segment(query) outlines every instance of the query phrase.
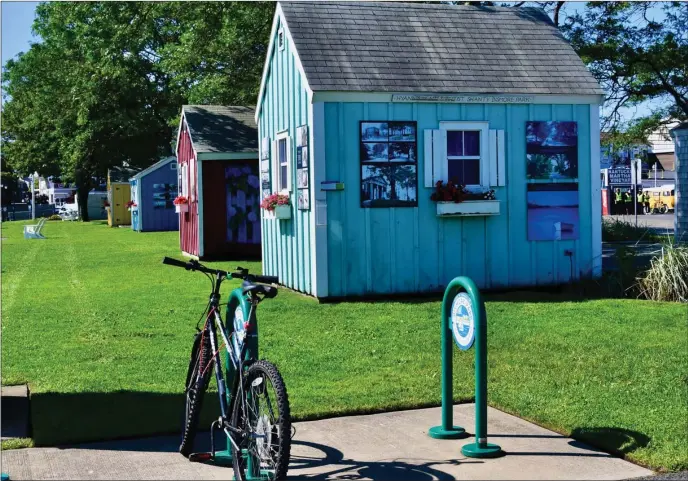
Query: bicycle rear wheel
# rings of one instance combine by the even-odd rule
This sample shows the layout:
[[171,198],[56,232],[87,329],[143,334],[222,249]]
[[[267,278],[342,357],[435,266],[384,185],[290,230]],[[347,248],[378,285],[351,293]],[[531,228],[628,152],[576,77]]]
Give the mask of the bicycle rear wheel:
[[291,423],[289,403],[285,384],[277,368],[268,361],[261,360],[256,362],[249,367],[243,383],[243,398],[235,399],[231,424],[242,431],[246,435],[238,442],[240,451],[233,446],[232,451],[235,480],[259,479],[274,480],[286,478],[290,456],[291,440]]
[[211,359],[211,351],[210,340],[207,332],[203,331],[196,334],[194,342],[185,385],[185,393],[186,397],[182,441],[178,451],[187,458],[192,453],[200,415],[204,395],[209,383],[212,367],[208,365]]

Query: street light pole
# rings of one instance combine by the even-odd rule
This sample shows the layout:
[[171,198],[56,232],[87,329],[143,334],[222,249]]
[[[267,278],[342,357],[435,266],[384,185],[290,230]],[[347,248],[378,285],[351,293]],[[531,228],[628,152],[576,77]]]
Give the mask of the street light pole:
[[35,214],[35,188],[34,184],[35,180],[35,173],[31,175],[31,202],[32,220],[35,220],[36,215]]

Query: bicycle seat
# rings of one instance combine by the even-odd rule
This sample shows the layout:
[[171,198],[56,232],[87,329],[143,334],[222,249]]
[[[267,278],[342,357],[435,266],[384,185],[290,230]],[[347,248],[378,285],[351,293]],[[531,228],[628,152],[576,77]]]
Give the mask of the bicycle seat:
[[267,298],[274,298],[277,294],[277,288],[261,284],[254,284],[249,281],[244,281],[242,284],[242,290],[244,294],[251,292],[251,293],[256,294],[263,294]]

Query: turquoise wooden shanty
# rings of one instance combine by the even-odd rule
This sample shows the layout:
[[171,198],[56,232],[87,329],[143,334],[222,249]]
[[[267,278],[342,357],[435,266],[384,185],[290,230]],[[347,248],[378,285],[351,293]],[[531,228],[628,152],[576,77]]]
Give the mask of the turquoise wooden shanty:
[[[262,222],[263,273],[278,276],[283,285],[322,298],[441,291],[455,275],[470,275],[481,289],[554,284],[601,274],[601,224],[599,162],[599,106],[604,92],[544,12],[540,9],[392,3],[282,2],[277,5],[256,111],[260,140],[263,193],[285,192],[291,197],[291,217],[283,220],[263,211]],[[473,199],[458,203],[435,200],[436,183],[450,180],[465,186]]]
[[131,201],[135,203],[131,210],[131,220],[132,230],[140,232],[161,231],[173,231],[179,229],[179,220],[173,202],[178,193],[178,177],[176,156],[171,156],[162,159],[134,176],[130,179],[131,193]]

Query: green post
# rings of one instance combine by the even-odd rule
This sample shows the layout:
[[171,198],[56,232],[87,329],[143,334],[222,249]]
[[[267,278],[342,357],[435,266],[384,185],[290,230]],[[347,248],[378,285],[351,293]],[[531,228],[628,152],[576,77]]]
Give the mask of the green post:
[[[457,311],[456,315],[460,314],[473,322],[476,347],[475,360],[475,395],[476,417],[476,442],[465,445],[462,449],[463,456],[479,458],[496,457],[504,454],[499,446],[487,443],[487,317],[482,297],[474,282],[469,278],[461,276],[452,280],[446,288],[442,305],[441,333],[442,371],[442,425],[433,427],[428,431],[431,437],[439,439],[455,439],[467,437],[464,429],[453,425],[453,402],[452,327],[453,305],[457,297],[466,302],[466,295],[470,300],[470,310],[464,309],[465,314]],[[466,339],[466,344],[458,346],[463,350],[468,350],[473,343],[473,339]]]
[[485,306],[480,293],[475,285],[473,294],[468,293],[473,301],[475,316],[475,339],[476,344],[475,355],[475,394],[476,418],[475,442],[464,445],[461,451],[464,456],[475,458],[488,458],[500,456],[504,454],[499,445],[487,443],[487,321]]
[[464,281],[473,282],[464,277],[459,277],[452,280],[446,289],[443,299],[441,311],[441,354],[442,372],[441,376],[442,394],[442,422],[441,426],[435,426],[430,429],[428,434],[432,437],[438,439],[459,439],[468,437],[463,427],[453,425],[453,364],[452,359],[453,355],[451,326],[450,319],[451,305],[456,294],[465,288]]

